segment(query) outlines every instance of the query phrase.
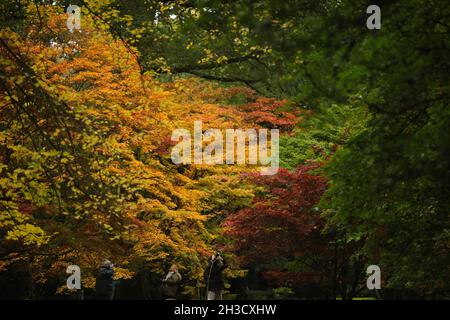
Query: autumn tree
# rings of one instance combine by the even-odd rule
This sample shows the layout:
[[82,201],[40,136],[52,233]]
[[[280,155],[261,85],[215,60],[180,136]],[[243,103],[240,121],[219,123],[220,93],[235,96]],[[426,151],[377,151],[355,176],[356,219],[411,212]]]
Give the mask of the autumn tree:
[[342,242],[339,238],[336,230],[326,228],[326,222],[318,205],[327,187],[327,180],[319,174],[320,165],[302,165],[291,171],[282,168],[277,175],[266,177],[251,174],[248,178],[257,186],[257,191],[250,206],[227,216],[223,223],[226,235],[232,241],[229,249],[236,253],[243,265],[260,274],[272,287],[289,288],[298,295],[306,297],[337,298],[350,299],[366,288],[361,274],[365,261],[363,257],[356,258],[352,257],[359,245],[357,242]]

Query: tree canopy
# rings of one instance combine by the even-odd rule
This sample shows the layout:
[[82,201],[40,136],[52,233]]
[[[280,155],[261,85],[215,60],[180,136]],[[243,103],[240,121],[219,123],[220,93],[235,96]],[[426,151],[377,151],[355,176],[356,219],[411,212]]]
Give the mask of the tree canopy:
[[[233,264],[227,275],[233,281],[244,282],[255,276],[254,287],[269,286],[299,297],[351,298],[365,292],[365,268],[372,263],[382,268],[384,296],[447,298],[450,293],[450,132],[450,62],[450,4],[446,1],[378,1],[382,14],[381,30],[369,30],[366,26],[368,1],[356,0],[260,0],[256,1],[182,0],[165,1],[85,0],[73,1],[5,0],[0,5],[0,283],[6,284],[11,274],[24,272],[29,280],[7,288],[5,295],[33,298],[67,294],[65,267],[73,263],[83,268],[83,287],[93,289],[97,264],[104,257],[113,257],[117,266],[116,278],[125,282],[149,275],[153,282],[144,297],[156,297],[157,280],[173,262],[179,264],[183,277],[183,295],[196,297],[208,255],[223,248]],[[259,176],[256,165],[219,166],[174,164],[170,157],[172,131],[179,128],[192,129],[199,119],[205,129],[263,128],[280,130],[280,171],[272,177]],[[69,4],[81,7],[81,30],[68,30],[66,10]]]

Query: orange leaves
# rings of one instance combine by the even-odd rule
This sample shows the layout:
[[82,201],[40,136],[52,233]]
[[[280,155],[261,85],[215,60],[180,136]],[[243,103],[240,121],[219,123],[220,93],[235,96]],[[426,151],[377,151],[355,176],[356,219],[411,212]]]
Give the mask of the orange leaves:
[[[0,65],[7,74],[7,87],[15,89],[23,83],[27,84],[23,99],[0,96],[2,108],[11,105],[11,100],[20,100],[20,111],[2,112],[0,121],[9,120],[15,125],[1,136],[13,141],[7,148],[14,155],[10,171],[17,169],[28,174],[25,181],[7,181],[30,199],[40,198],[34,203],[23,203],[17,194],[10,203],[13,208],[22,205],[16,213],[17,217],[28,217],[52,237],[48,249],[58,257],[51,261],[57,267],[63,262],[79,261],[81,268],[93,267],[103,257],[112,255],[119,266],[118,278],[132,278],[133,262],[144,259],[151,270],[161,272],[161,266],[168,260],[180,263],[187,279],[194,280],[200,278],[202,264],[210,250],[209,244],[221,230],[205,228],[205,223],[210,216],[216,218],[249,205],[254,195],[252,187],[241,183],[240,174],[254,169],[242,166],[176,166],[170,161],[169,152],[173,144],[170,138],[172,130],[179,128],[192,129],[194,121],[202,121],[205,129],[216,128],[220,130],[266,126],[290,130],[295,124],[296,116],[286,111],[283,101],[257,98],[252,90],[244,88],[226,88],[195,78],[177,79],[170,83],[160,83],[147,74],[141,74],[136,60],[122,42],[114,40],[108,32],[96,29],[88,15],[83,17],[82,32],[69,33],[65,24],[66,15],[51,8],[44,14],[49,26],[61,36],[50,41],[53,33],[32,24],[27,30],[28,37],[24,40],[14,34],[3,34],[36,74],[36,81],[32,84],[12,58],[2,52]],[[25,227],[15,236],[32,235],[38,230]],[[74,250],[69,255],[60,255],[62,242]],[[27,121],[25,126],[10,114],[25,112],[19,116]],[[86,285],[92,286],[92,278],[88,277]],[[39,95],[30,89],[40,87]],[[234,99],[243,103],[230,103]],[[36,169],[25,170],[28,165]]]
[[244,118],[248,121],[253,122],[263,127],[270,128],[277,128],[285,132],[291,131],[298,122],[299,120],[298,114],[292,112],[287,112],[288,110],[286,105],[287,101],[281,101],[271,98],[257,98],[257,101],[241,106],[240,109],[245,113]]

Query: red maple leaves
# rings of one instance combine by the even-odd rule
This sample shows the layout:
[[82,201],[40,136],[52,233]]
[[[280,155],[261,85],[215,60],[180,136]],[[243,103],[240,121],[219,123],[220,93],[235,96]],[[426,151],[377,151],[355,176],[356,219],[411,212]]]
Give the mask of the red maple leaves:
[[244,262],[263,262],[281,257],[295,257],[300,256],[311,250],[315,250],[319,242],[316,241],[324,224],[324,220],[320,216],[319,211],[315,208],[326,188],[327,184],[326,179],[317,175],[313,175],[310,171],[318,166],[299,166],[295,171],[291,172],[285,169],[280,169],[277,175],[271,176],[262,176],[254,175],[249,178],[258,186],[265,186],[265,190],[255,197],[252,207],[243,209],[227,217],[223,224],[226,229],[225,233],[233,239],[233,248],[242,258]]
[[296,113],[284,111],[287,101],[278,100],[271,98],[258,97],[255,102],[246,104],[240,107],[240,110],[244,112],[244,118],[249,121],[270,129],[279,129],[284,132],[288,132],[291,131],[300,119]]

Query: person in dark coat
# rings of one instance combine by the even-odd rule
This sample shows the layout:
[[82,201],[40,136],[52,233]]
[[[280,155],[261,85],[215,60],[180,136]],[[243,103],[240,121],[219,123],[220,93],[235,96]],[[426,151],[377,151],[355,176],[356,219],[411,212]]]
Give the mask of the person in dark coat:
[[181,275],[178,270],[177,266],[174,263],[170,268],[168,273],[166,276],[162,281],[162,294],[164,299],[169,300],[173,300],[177,298],[178,292],[178,284],[181,280],[182,279]]
[[204,279],[206,284],[207,292],[207,300],[222,300],[222,291],[225,287],[222,277],[222,272],[228,267],[227,263],[220,252],[216,252],[209,260],[208,264],[204,272]]
[[114,266],[110,261],[105,259],[101,263],[96,281],[95,290],[97,300],[113,300],[114,294],[114,282],[113,278],[114,274]]

